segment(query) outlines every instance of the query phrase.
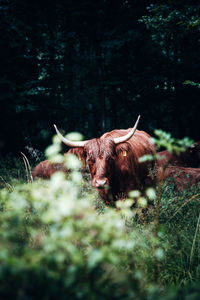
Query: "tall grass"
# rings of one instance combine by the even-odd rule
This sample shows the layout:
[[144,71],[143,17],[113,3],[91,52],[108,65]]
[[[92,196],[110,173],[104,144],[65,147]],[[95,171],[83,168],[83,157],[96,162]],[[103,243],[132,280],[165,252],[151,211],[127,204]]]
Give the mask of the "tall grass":
[[[60,292],[60,299],[65,299],[65,295],[77,299],[110,299],[110,294],[115,299],[183,299],[192,295],[193,299],[199,299],[200,263],[199,239],[200,209],[200,184],[181,192],[177,192],[172,184],[166,183],[158,187],[154,210],[147,211],[145,222],[141,222],[137,215],[143,210],[138,207],[131,208],[132,202],[125,202],[119,205],[120,209],[107,207],[91,187],[88,176],[81,178],[76,169],[71,177],[67,179],[62,175],[58,173],[49,181],[27,184],[26,173],[22,157],[13,158],[10,156],[0,162],[1,189],[0,198],[1,209],[0,234],[1,251],[0,256],[1,267],[0,278],[0,295],[17,299],[34,299],[37,295],[37,288],[43,290],[41,299],[52,299]],[[13,284],[13,290],[8,289]]]

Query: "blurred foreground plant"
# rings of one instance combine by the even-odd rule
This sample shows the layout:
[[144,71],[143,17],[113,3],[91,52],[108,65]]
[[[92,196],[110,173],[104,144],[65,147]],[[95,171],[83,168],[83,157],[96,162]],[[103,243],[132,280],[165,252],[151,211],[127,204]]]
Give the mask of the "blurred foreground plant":
[[[123,201],[119,200],[116,204],[117,208],[106,207],[79,171],[82,163],[73,155],[63,157],[59,153],[60,148],[56,137],[53,146],[46,151],[52,161],[64,162],[71,172],[67,174],[56,172],[49,181],[39,181],[32,184],[15,184],[11,189],[6,187],[0,191],[0,295],[1,299],[64,299],[68,297],[72,299],[133,299],[160,299],[180,299],[187,290],[179,290],[179,283],[188,283],[193,278],[199,281],[200,275],[198,263],[200,259],[199,252],[197,248],[199,236],[199,199],[195,198],[180,209],[180,204],[193,193],[198,191],[192,189],[181,195],[176,194],[168,185],[160,197],[159,220],[160,224],[155,231],[154,219],[150,218],[148,222],[142,223],[137,219],[137,211],[145,209],[148,201],[156,202],[158,197],[155,190],[151,188],[147,189],[145,198],[137,191],[130,192],[129,199]],[[198,284],[188,288],[188,294],[198,291]],[[155,259],[159,267],[155,282]],[[138,198],[136,209],[131,208]],[[177,286],[172,289],[171,284]]]
[[64,299],[68,296],[77,299],[110,299],[110,294],[115,299],[138,299],[139,294],[141,298],[145,297],[146,290],[142,286],[152,279],[147,277],[147,270],[152,268],[152,259],[154,248],[154,239],[150,229],[143,232],[142,226],[128,231],[127,220],[132,218],[131,201],[123,202],[123,206],[119,210],[103,206],[103,210],[96,209],[95,203],[98,197],[97,193],[93,190],[84,188],[87,184],[79,171],[82,163],[72,154],[63,157],[59,153],[60,148],[58,140],[54,137],[54,144],[48,148],[46,152],[52,161],[64,162],[67,168],[71,170],[70,175],[58,172],[53,175],[50,180],[45,182],[39,181],[32,184],[17,184],[12,192],[3,188],[0,193],[1,212],[0,225],[0,243],[1,247],[0,256],[0,294],[1,298],[26,299],[34,299],[38,297],[42,299],[53,299],[59,294],[59,299]]

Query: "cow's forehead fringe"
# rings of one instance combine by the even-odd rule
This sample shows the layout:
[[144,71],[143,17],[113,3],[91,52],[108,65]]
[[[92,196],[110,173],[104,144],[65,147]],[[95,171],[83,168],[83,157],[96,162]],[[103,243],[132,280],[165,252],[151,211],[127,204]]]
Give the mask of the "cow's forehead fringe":
[[[108,158],[113,156],[116,154],[118,155],[126,150],[127,154],[131,151],[134,156],[139,157],[140,157],[150,152],[153,153],[155,152],[155,146],[151,143],[149,142],[149,138],[150,136],[146,133],[142,131],[136,131],[136,132],[132,138],[127,141],[123,143],[119,143],[118,145],[115,144],[113,139],[116,135],[121,136],[121,131],[116,130],[118,131],[113,131],[112,135],[105,135],[105,133],[102,137],[89,140],[84,147],[86,151],[88,156],[93,159],[94,158],[101,156],[107,159]],[[124,132],[126,130],[122,130],[124,134]]]
[[89,157],[93,158],[99,156],[107,157],[112,156],[115,154],[115,144],[112,138],[100,138],[98,139],[96,138],[91,140],[86,143],[85,148]]

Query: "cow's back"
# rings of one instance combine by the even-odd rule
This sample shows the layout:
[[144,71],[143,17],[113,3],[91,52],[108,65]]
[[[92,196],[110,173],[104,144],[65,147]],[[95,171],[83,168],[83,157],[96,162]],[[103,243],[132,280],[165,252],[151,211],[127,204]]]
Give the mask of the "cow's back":
[[161,180],[164,181],[168,180],[169,182],[174,184],[177,190],[182,191],[188,187],[190,187],[200,182],[200,168],[188,168],[177,166],[172,166],[167,168],[163,171],[162,167],[158,169],[158,180],[161,181]]
[[68,171],[64,164],[65,163],[53,163],[48,160],[46,160],[41,162],[33,169],[32,176],[34,180],[37,179],[41,178],[42,179],[49,179],[55,172],[60,171],[67,173],[68,173]]

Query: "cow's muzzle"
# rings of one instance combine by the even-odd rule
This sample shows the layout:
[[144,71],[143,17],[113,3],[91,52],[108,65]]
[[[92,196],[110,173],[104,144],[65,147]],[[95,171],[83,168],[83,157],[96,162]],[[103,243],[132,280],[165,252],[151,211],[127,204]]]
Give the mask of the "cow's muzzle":
[[108,184],[108,180],[105,178],[101,178],[103,179],[95,179],[94,182],[94,186],[97,188],[105,188]]

